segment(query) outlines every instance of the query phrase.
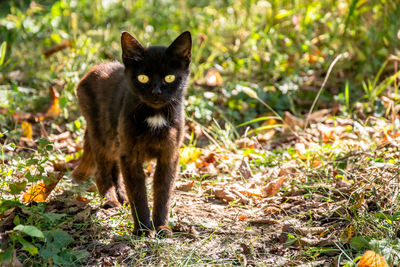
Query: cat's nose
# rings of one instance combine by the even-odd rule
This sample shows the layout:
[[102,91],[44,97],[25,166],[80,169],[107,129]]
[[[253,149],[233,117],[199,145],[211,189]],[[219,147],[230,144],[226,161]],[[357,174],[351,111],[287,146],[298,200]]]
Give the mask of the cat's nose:
[[152,94],[156,95],[160,95],[161,94],[161,90],[159,86],[155,86],[152,91]]

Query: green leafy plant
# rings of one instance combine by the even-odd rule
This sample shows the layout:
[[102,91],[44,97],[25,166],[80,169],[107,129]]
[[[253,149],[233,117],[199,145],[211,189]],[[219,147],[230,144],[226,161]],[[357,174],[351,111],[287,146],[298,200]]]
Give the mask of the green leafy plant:
[[358,236],[352,238],[350,245],[354,250],[363,252],[366,250],[373,250],[384,257],[389,265],[390,266],[397,266],[400,262],[400,239],[388,240],[390,239],[383,239],[381,240],[373,239],[366,237]]
[[[365,95],[365,98],[367,98],[370,108],[374,111],[379,111],[379,107],[383,107],[378,97],[382,94],[383,91],[387,89],[389,85],[391,85],[398,76],[400,73],[400,71],[386,78],[378,84],[381,75],[385,68],[388,63],[387,59],[381,66],[375,77],[373,81],[372,81],[368,79],[367,82],[363,82],[363,87]],[[379,113],[382,115],[382,112]]]
[[[67,214],[46,213],[37,217],[37,212],[42,209],[39,207],[34,207],[32,208],[24,208],[26,213],[30,214],[29,217],[16,215],[14,218],[14,222],[15,226],[9,235],[11,243],[7,250],[4,252],[0,253],[0,262],[9,261],[12,254],[12,251],[18,248],[18,244],[33,257],[47,264],[52,264],[64,266],[74,266],[75,264],[88,256],[86,250],[73,250],[69,247],[74,240],[69,234],[58,227],[65,222],[63,219]],[[34,217],[36,217],[36,226],[32,225],[22,224],[24,222],[26,223],[34,221]]]

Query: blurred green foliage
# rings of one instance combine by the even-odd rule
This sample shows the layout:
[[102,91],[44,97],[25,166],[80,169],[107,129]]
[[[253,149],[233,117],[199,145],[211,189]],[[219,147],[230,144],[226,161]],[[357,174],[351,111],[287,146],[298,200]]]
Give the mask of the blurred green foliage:
[[[43,96],[46,100],[49,86],[60,81],[65,82],[60,101],[66,118],[78,115],[73,89],[79,80],[93,65],[103,61],[120,59],[120,33],[126,29],[145,45],[168,44],[182,31],[191,30],[194,40],[192,74],[192,82],[189,87],[190,105],[196,105],[188,109],[188,115],[194,117],[203,123],[211,120],[211,114],[226,113],[224,118],[235,123],[247,121],[268,111],[264,107],[241,91],[242,86],[253,88],[262,99],[279,112],[289,109],[296,113],[301,113],[308,109],[333,58],[342,52],[347,56],[336,65],[326,91],[321,98],[322,105],[331,105],[334,95],[345,91],[345,85],[348,80],[352,102],[363,95],[362,82],[376,73],[390,55],[399,56],[397,32],[400,28],[400,5],[394,0],[329,0],[325,1],[275,0],[230,0],[220,1],[126,0],[80,0],[38,1],[14,0],[0,3],[0,40],[7,43],[5,62],[1,67],[0,84],[12,84],[5,89],[29,95],[31,100],[21,107],[12,100],[11,109],[37,109],[43,106]],[[205,88],[198,85],[209,68],[219,70],[224,80],[223,85],[215,88]],[[47,59],[43,54],[47,49],[68,40],[72,41],[72,47],[59,51]],[[389,62],[382,72],[382,79],[387,74],[393,74],[393,63]],[[203,97],[205,89],[217,94],[208,99]],[[19,87],[34,88],[33,92],[24,93]]]

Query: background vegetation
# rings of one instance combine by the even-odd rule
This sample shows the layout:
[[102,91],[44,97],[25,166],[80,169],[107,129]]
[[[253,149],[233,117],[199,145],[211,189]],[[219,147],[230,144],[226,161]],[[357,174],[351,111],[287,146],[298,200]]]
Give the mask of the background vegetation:
[[[59,227],[69,221],[76,223],[68,212],[50,212],[44,203],[26,205],[20,198],[31,186],[43,182],[48,185],[55,179],[69,180],[69,169],[81,154],[80,144],[85,123],[78,109],[73,89],[81,77],[94,65],[104,61],[120,60],[120,32],[129,31],[144,45],[168,44],[183,31],[190,30],[193,36],[192,69],[186,104],[188,127],[187,147],[199,146],[217,153],[229,153],[249,157],[251,171],[263,174],[261,184],[267,183],[273,174],[265,175],[267,169],[295,159],[299,167],[296,176],[306,179],[286,179],[289,184],[282,191],[285,196],[293,188],[301,187],[306,199],[321,190],[319,183],[333,184],[337,174],[352,186],[352,193],[341,195],[348,207],[356,208],[360,200],[354,197],[354,191],[364,199],[374,199],[380,208],[374,216],[367,210],[361,215],[353,212],[337,215],[343,219],[335,231],[337,238],[354,228],[354,233],[326,254],[301,246],[300,253],[283,255],[293,265],[315,260],[327,255],[338,264],[353,265],[367,248],[380,247],[389,263],[398,262],[398,193],[391,183],[398,177],[397,132],[399,125],[398,114],[398,72],[400,32],[400,4],[394,0],[338,0],[316,1],[284,0],[186,1],[154,0],[150,1],[88,0],[33,1],[15,0],[0,2],[0,129],[1,165],[0,220],[13,214],[11,226],[0,223],[9,238],[3,242],[2,258],[8,261],[16,251],[18,260],[25,263],[65,265],[83,263],[94,256],[78,244],[79,236]],[[241,257],[227,253],[212,260],[200,252],[195,258],[197,246],[181,259],[174,259],[177,264],[216,263],[225,264],[244,264]],[[315,110],[327,110],[325,116],[316,116],[318,124],[330,119],[336,127],[346,119],[351,128],[321,131],[315,120],[307,116],[315,99],[317,104]],[[369,168],[381,162],[386,175],[376,171],[376,177],[392,174],[387,180],[360,182],[355,171],[362,171],[362,177],[375,172]],[[189,175],[197,182],[195,188],[202,188],[202,182],[211,176],[219,182],[225,178],[205,172]],[[317,96],[332,60],[342,54],[332,71],[320,97]],[[389,202],[386,193],[380,206],[377,195],[387,186],[395,192]],[[357,135],[352,146],[341,142],[341,132]],[[100,201],[96,193],[84,193],[73,187],[75,195],[87,194],[94,204]],[[68,144],[61,147],[54,136],[68,134]],[[252,253],[254,262],[267,265],[263,260],[270,256]],[[241,145],[247,132],[256,145]],[[144,257],[142,264],[160,264],[156,259]],[[55,162],[71,162],[65,169],[53,167]],[[171,258],[171,247],[154,247],[150,251],[168,251]],[[183,172],[190,169],[190,160],[181,163]],[[80,235],[86,234],[88,226],[82,222]],[[372,231],[364,224],[374,225],[380,230]],[[137,240],[130,240],[132,247],[140,246]],[[390,151],[381,151],[380,145],[388,146]],[[376,139],[373,134],[382,131],[383,135]],[[291,238],[296,241],[296,234],[290,232],[289,243]],[[306,131],[305,119],[312,125]],[[361,136],[366,132],[372,135],[366,139]],[[361,193],[354,188],[368,187]],[[319,146],[310,146],[311,139]]]

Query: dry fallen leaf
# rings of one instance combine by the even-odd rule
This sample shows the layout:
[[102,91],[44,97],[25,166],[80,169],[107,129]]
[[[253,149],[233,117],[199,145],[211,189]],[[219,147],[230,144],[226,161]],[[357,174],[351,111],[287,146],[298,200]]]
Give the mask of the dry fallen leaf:
[[325,121],[328,116],[329,118],[331,110],[329,109],[322,109],[314,112],[308,117],[309,122],[312,123],[316,123]]
[[247,216],[243,215],[244,216],[239,216],[239,220],[241,221],[246,220],[249,218]]
[[236,191],[243,195],[244,196],[249,196],[260,197],[263,195],[261,191],[257,188],[247,188],[242,186],[238,184],[233,184],[227,187],[228,188],[233,192]]
[[242,138],[235,140],[235,142],[240,148],[245,149],[253,149],[255,148],[255,144],[254,140],[247,137],[243,138]]
[[304,155],[306,152],[305,144],[301,143],[296,143],[295,145],[295,149],[296,153],[300,159],[305,160],[307,159],[307,156]]
[[334,128],[325,127],[321,130],[322,143],[329,143],[334,141],[336,136]]
[[238,191],[241,193],[248,196],[261,197],[262,197],[263,194],[262,193],[259,189],[252,189],[248,188],[242,191]]
[[193,162],[195,162],[201,156],[202,152],[203,151],[199,148],[195,147],[184,147],[179,150],[180,154],[180,162],[186,164]]
[[42,182],[29,188],[27,192],[23,195],[23,198],[24,202],[29,202],[33,201],[40,202],[44,202],[49,194],[51,193],[46,190],[46,186],[45,183]]
[[207,86],[213,87],[222,85],[223,81],[221,76],[219,72],[215,70],[212,69],[208,71],[205,77],[205,81]]
[[305,121],[302,119],[296,117],[289,112],[287,111],[285,112],[284,113],[285,117],[284,119],[284,123],[290,127],[292,128],[301,127],[299,128],[304,128],[305,124]]
[[356,204],[355,202],[354,209],[359,209],[364,202],[365,197],[365,193],[363,192],[360,197],[358,201],[357,202]]
[[25,121],[23,121],[22,120],[21,125],[23,136],[29,139],[32,139],[33,133],[32,126],[29,122]]
[[277,213],[278,213],[282,210],[280,208],[272,206],[268,206],[270,207],[267,207],[264,209],[263,210],[266,216],[267,215],[271,215]]
[[248,204],[249,200],[236,190],[232,190],[232,191],[227,188],[217,188],[213,189],[211,188],[207,190],[206,189],[205,193],[212,195],[216,198],[228,201],[229,202],[237,200],[240,203],[244,204]]
[[58,117],[61,111],[59,103],[59,94],[54,87],[51,87],[50,90],[51,101],[50,104],[45,113],[45,118],[54,118]]
[[310,162],[309,166],[313,168],[316,168],[322,165],[322,164],[321,160],[317,157],[312,157],[311,159],[310,157],[309,164]]
[[351,239],[355,236],[356,232],[356,231],[353,225],[351,224],[345,228],[340,236],[340,241],[341,239],[342,244],[346,244],[350,242]]
[[240,246],[241,246],[243,250],[243,254],[248,255],[252,254],[251,253],[251,248],[247,245],[243,243],[241,243]]
[[304,144],[302,143],[296,143],[295,146],[296,153],[298,157],[302,160],[306,160],[307,161],[307,165],[312,168],[316,168],[322,165],[322,163],[320,159],[315,155],[306,155],[307,153],[307,151]]
[[23,196],[23,202],[33,202],[31,201],[40,202],[44,202],[46,199],[48,197],[59,181],[63,176],[63,172],[60,172],[56,178],[57,179],[53,179],[51,183],[46,185],[46,184],[42,182],[35,185],[29,188],[25,194]]
[[49,137],[49,140],[53,142],[58,142],[68,139],[72,138],[71,137],[71,133],[68,131],[66,131],[62,133],[57,135],[53,134],[52,133]]
[[384,258],[380,255],[371,250],[369,250],[365,252],[362,257],[358,264],[358,267],[387,267],[389,266]]
[[182,191],[187,192],[191,190],[195,183],[195,181],[193,180],[191,181],[189,181],[185,183],[183,183],[177,186],[176,189]]
[[289,234],[294,234],[296,233],[295,229],[292,225],[288,224],[286,224],[282,226],[282,230],[280,235],[279,236],[279,242],[282,243],[282,244],[287,242],[289,237]]
[[88,199],[79,195],[76,197],[77,202],[78,201],[83,202],[87,202],[88,200]]
[[271,130],[268,130],[263,133],[261,133],[257,135],[257,139],[261,142],[265,142],[271,140],[275,134],[276,132],[277,131],[273,129],[269,129]]
[[278,191],[282,185],[283,183],[286,179],[285,177],[281,177],[279,178],[274,180],[270,182],[267,186],[262,189],[263,196],[266,197],[270,197],[275,195]]
[[247,180],[253,177],[253,174],[251,168],[249,164],[248,159],[246,156],[242,161],[240,166],[239,167],[238,171],[241,176],[245,179]]

